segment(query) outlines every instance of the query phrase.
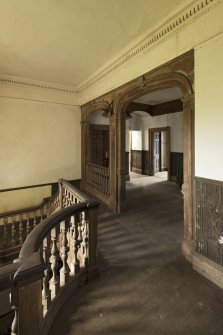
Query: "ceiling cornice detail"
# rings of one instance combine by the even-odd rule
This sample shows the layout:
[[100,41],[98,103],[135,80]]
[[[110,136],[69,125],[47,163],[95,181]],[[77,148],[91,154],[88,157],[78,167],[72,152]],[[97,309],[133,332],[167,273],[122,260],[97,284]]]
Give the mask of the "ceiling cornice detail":
[[94,75],[77,87],[77,91],[80,92],[84,90],[92,85],[96,82],[115,70],[142,53],[151,48],[155,47],[158,43],[162,43],[164,41],[172,35],[183,29],[188,25],[194,22],[202,16],[217,6],[222,4],[223,0],[199,0],[194,3],[187,5],[176,14],[175,14],[164,22],[160,23],[154,30],[149,32],[145,38],[139,43],[138,43],[123,55],[113,62],[106,67],[101,69]]
[[68,87],[64,87],[58,86],[54,84],[41,82],[39,81],[24,79],[16,78],[8,76],[1,76],[0,74],[0,83],[4,85],[11,85],[15,86],[28,87],[52,91],[69,94],[76,94],[77,92],[76,90]]

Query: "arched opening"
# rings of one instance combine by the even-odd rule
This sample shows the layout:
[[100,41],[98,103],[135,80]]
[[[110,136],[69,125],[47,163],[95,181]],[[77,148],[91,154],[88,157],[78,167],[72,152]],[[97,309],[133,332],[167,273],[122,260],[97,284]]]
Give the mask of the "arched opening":
[[97,104],[89,111],[82,116],[82,173],[81,188],[93,194],[109,206],[110,204],[110,167],[110,121],[109,117],[110,111],[110,104],[103,102]]
[[192,208],[193,190],[192,186],[193,182],[194,170],[193,164],[194,160],[194,116],[193,93],[192,86],[186,77],[179,73],[166,73],[158,76],[147,82],[144,79],[144,85],[130,90],[117,98],[115,105],[115,111],[118,122],[118,132],[122,135],[117,137],[118,145],[118,157],[117,196],[117,209],[120,213],[125,208],[126,204],[126,177],[124,172],[126,164],[125,143],[125,132],[126,110],[128,114],[128,107],[131,102],[147,94],[151,94],[159,90],[174,89],[178,88],[179,92],[181,92],[181,99],[183,114],[183,146],[184,150],[183,179],[182,191],[184,198],[184,237],[182,246],[184,255],[189,259],[190,259],[193,246],[193,230],[192,226],[193,212]]
[[[119,213],[125,208],[126,200],[126,133],[125,129],[126,125],[126,112],[130,103],[139,99],[146,95],[154,94],[158,91],[171,90],[178,89],[181,95],[179,99],[183,110],[183,139],[184,145],[183,180],[182,191],[184,199],[184,237],[182,246],[184,255],[190,260],[192,256],[194,248],[193,215],[193,189],[194,167],[194,105],[193,82],[193,69],[194,65],[193,56],[193,52],[189,52],[152,71],[105,95],[82,106],[82,188],[90,192],[95,195],[112,209],[114,212]],[[103,192],[94,189],[89,190],[87,171],[90,153],[89,122],[89,118],[90,114],[98,110],[106,111],[109,116],[109,167],[103,180],[109,193],[105,197]],[[100,177],[96,174],[96,180]]]

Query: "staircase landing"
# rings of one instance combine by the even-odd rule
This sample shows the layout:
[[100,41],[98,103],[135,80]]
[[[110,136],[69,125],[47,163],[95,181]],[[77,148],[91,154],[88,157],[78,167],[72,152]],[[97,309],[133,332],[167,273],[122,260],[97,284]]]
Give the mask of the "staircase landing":
[[98,264],[101,276],[84,287],[64,305],[55,322],[50,334],[65,335],[160,335],[192,335],[223,334],[223,291],[192,270],[190,264],[185,261],[181,255],[180,247],[183,234],[183,220],[182,195],[176,185],[156,177],[137,177],[128,182],[128,209],[121,215],[113,215],[105,212],[99,223],[99,251]]

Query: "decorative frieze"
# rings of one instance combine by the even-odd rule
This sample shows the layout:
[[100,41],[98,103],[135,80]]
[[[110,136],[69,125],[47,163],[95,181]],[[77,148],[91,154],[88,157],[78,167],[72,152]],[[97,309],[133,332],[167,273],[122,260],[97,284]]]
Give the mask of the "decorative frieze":
[[[183,29],[188,25],[194,22],[211,10],[222,3],[222,0],[201,0],[199,1],[195,1],[189,5],[191,6],[185,5],[184,9],[179,9],[178,13],[166,19],[166,16],[164,23],[161,19],[161,23],[154,29],[154,27],[143,40],[134,47],[132,48],[121,57],[119,58],[111,64],[99,71],[96,75],[92,76],[86,81],[78,87],[79,93],[92,85],[96,82],[117,69],[137,56],[141,54],[150,49],[154,48],[157,44],[165,41],[172,35]],[[140,86],[144,86],[144,78],[140,76],[139,83]]]

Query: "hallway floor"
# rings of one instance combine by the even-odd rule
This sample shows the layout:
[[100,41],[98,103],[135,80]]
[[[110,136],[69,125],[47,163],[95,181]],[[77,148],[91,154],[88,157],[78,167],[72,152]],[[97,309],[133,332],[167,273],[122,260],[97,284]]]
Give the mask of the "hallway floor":
[[133,174],[130,182],[127,183],[127,207],[126,212],[120,215],[113,215],[107,212],[103,212],[99,223],[99,248],[98,265],[101,276],[79,290],[77,294],[69,299],[59,314],[50,333],[52,335],[192,335],[223,334],[223,291],[191,269],[190,264],[184,260],[181,254],[181,242],[183,235],[183,220],[182,195],[176,184],[165,181],[160,177],[137,176]]

